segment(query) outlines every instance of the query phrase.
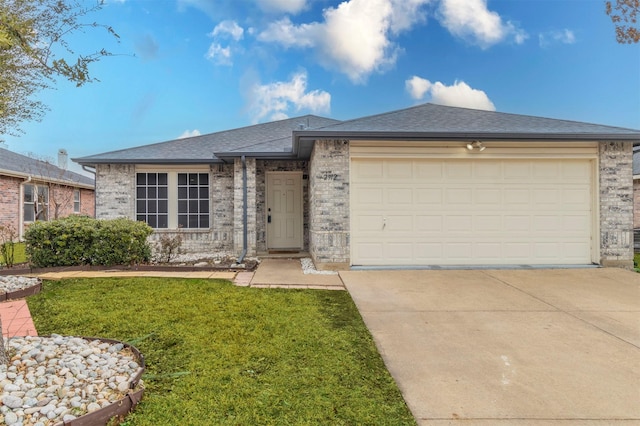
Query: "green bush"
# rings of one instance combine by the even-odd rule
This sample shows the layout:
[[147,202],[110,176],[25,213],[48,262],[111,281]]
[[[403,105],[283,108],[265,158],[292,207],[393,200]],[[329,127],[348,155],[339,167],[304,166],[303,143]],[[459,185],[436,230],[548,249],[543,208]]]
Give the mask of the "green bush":
[[26,251],[33,266],[40,267],[86,265],[101,265],[130,264],[148,261],[150,254],[150,249],[146,240],[153,230],[146,224],[126,219],[100,220],[82,216],[72,216],[48,222],[37,222],[31,225],[25,233]]

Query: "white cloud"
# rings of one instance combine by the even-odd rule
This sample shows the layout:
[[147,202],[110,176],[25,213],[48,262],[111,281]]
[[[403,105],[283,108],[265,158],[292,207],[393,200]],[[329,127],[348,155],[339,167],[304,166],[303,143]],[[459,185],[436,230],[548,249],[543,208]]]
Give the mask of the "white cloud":
[[232,55],[230,47],[223,47],[219,44],[214,42],[210,46],[205,56],[208,59],[219,65],[223,65],[232,66]]
[[441,0],[439,12],[439,19],[443,26],[452,34],[476,44],[483,48],[487,48],[505,40],[510,37],[518,44],[523,43],[528,37],[525,31],[519,28],[510,21],[504,22],[498,13],[488,10],[486,0]]
[[178,139],[188,138],[198,136],[202,135],[201,134],[201,132],[197,129],[193,129],[195,130],[185,130],[179,137],[178,135]]
[[283,13],[296,14],[304,10],[307,6],[307,0],[257,0],[259,7],[264,10],[270,12],[279,12]]
[[209,35],[212,37],[226,36],[230,36],[233,40],[238,41],[242,39],[244,33],[244,29],[237,24],[237,22],[229,20],[226,20],[219,23],[213,30]]
[[[212,42],[205,56],[208,59],[219,65],[224,65],[229,66],[233,65],[232,56],[232,49],[231,45],[224,47],[220,44],[219,40],[229,38],[236,42],[240,41],[243,37],[244,33],[244,29],[237,24],[237,22],[229,20],[225,20],[216,25],[212,32],[208,34],[208,36],[214,38],[214,42]],[[237,47],[237,43],[233,44]]]
[[413,76],[405,82],[405,86],[412,98],[418,100],[422,99],[431,86],[431,82],[423,78],[417,76]]
[[574,32],[568,29],[565,29],[561,31],[552,31],[545,33],[539,34],[539,45],[542,47],[547,47],[552,44],[556,43],[569,44],[573,44],[576,42],[576,38]]
[[334,68],[348,76],[353,82],[362,83],[373,71],[379,71],[394,64],[398,53],[398,48],[390,37],[406,30],[425,19],[422,7],[433,0],[350,0],[341,2],[336,8],[331,7],[323,10],[324,21],[296,25],[288,18],[284,18],[269,25],[266,30],[259,34],[258,39],[265,42],[275,42],[287,47],[312,48],[318,53],[320,62],[327,68]]
[[428,80],[417,76],[413,76],[405,82],[405,88],[414,100],[422,100],[427,94],[431,97],[430,101],[435,104],[492,111],[496,110],[495,106],[484,91],[471,88],[470,86],[463,81],[455,81],[453,85],[448,86],[440,82],[432,83]]
[[307,110],[313,113],[328,113],[330,109],[331,95],[327,92],[320,90],[307,91],[307,74],[303,71],[293,75],[290,81],[278,82],[264,85],[254,84],[249,93],[249,107],[253,122],[255,123],[266,120],[274,120],[283,119],[288,117],[287,111],[291,108],[296,111]]

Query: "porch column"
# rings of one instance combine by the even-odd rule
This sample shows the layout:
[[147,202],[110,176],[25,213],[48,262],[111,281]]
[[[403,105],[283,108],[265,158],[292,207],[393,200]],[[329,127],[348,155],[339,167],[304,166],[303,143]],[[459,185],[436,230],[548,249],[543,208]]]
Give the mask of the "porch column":
[[[257,228],[256,219],[256,162],[255,158],[247,158],[245,161],[246,165],[247,185],[247,252],[246,256],[256,256],[256,232]],[[244,227],[244,221],[243,164],[239,157],[234,160],[234,253],[238,256],[242,253],[243,249]]]

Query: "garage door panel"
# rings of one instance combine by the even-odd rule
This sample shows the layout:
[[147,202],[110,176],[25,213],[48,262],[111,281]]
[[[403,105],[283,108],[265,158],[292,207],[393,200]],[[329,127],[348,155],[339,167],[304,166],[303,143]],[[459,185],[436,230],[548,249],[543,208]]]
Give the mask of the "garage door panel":
[[[402,159],[392,161],[381,159],[353,159],[351,187],[352,247],[352,263],[365,265],[528,264],[586,264],[591,262],[591,234],[593,225],[592,196],[593,169],[591,160],[502,160]],[[362,161],[367,164],[363,167],[357,165]]]

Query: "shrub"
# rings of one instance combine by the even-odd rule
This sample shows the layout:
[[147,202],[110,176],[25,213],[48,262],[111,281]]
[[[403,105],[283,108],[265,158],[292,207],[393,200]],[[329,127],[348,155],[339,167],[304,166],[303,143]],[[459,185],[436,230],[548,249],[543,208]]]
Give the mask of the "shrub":
[[149,260],[150,250],[146,240],[153,230],[145,224],[126,219],[100,220],[82,216],[72,216],[66,218],[45,222],[36,222],[27,229],[24,236],[27,245],[26,250],[32,264],[37,267],[86,265],[99,265],[130,264],[143,262]]
[[137,222],[127,219],[122,218],[105,221],[100,221],[101,225],[98,229],[92,252],[93,256],[91,264],[98,265],[131,264],[149,262],[151,250],[146,240],[152,232],[152,228],[142,222]]

